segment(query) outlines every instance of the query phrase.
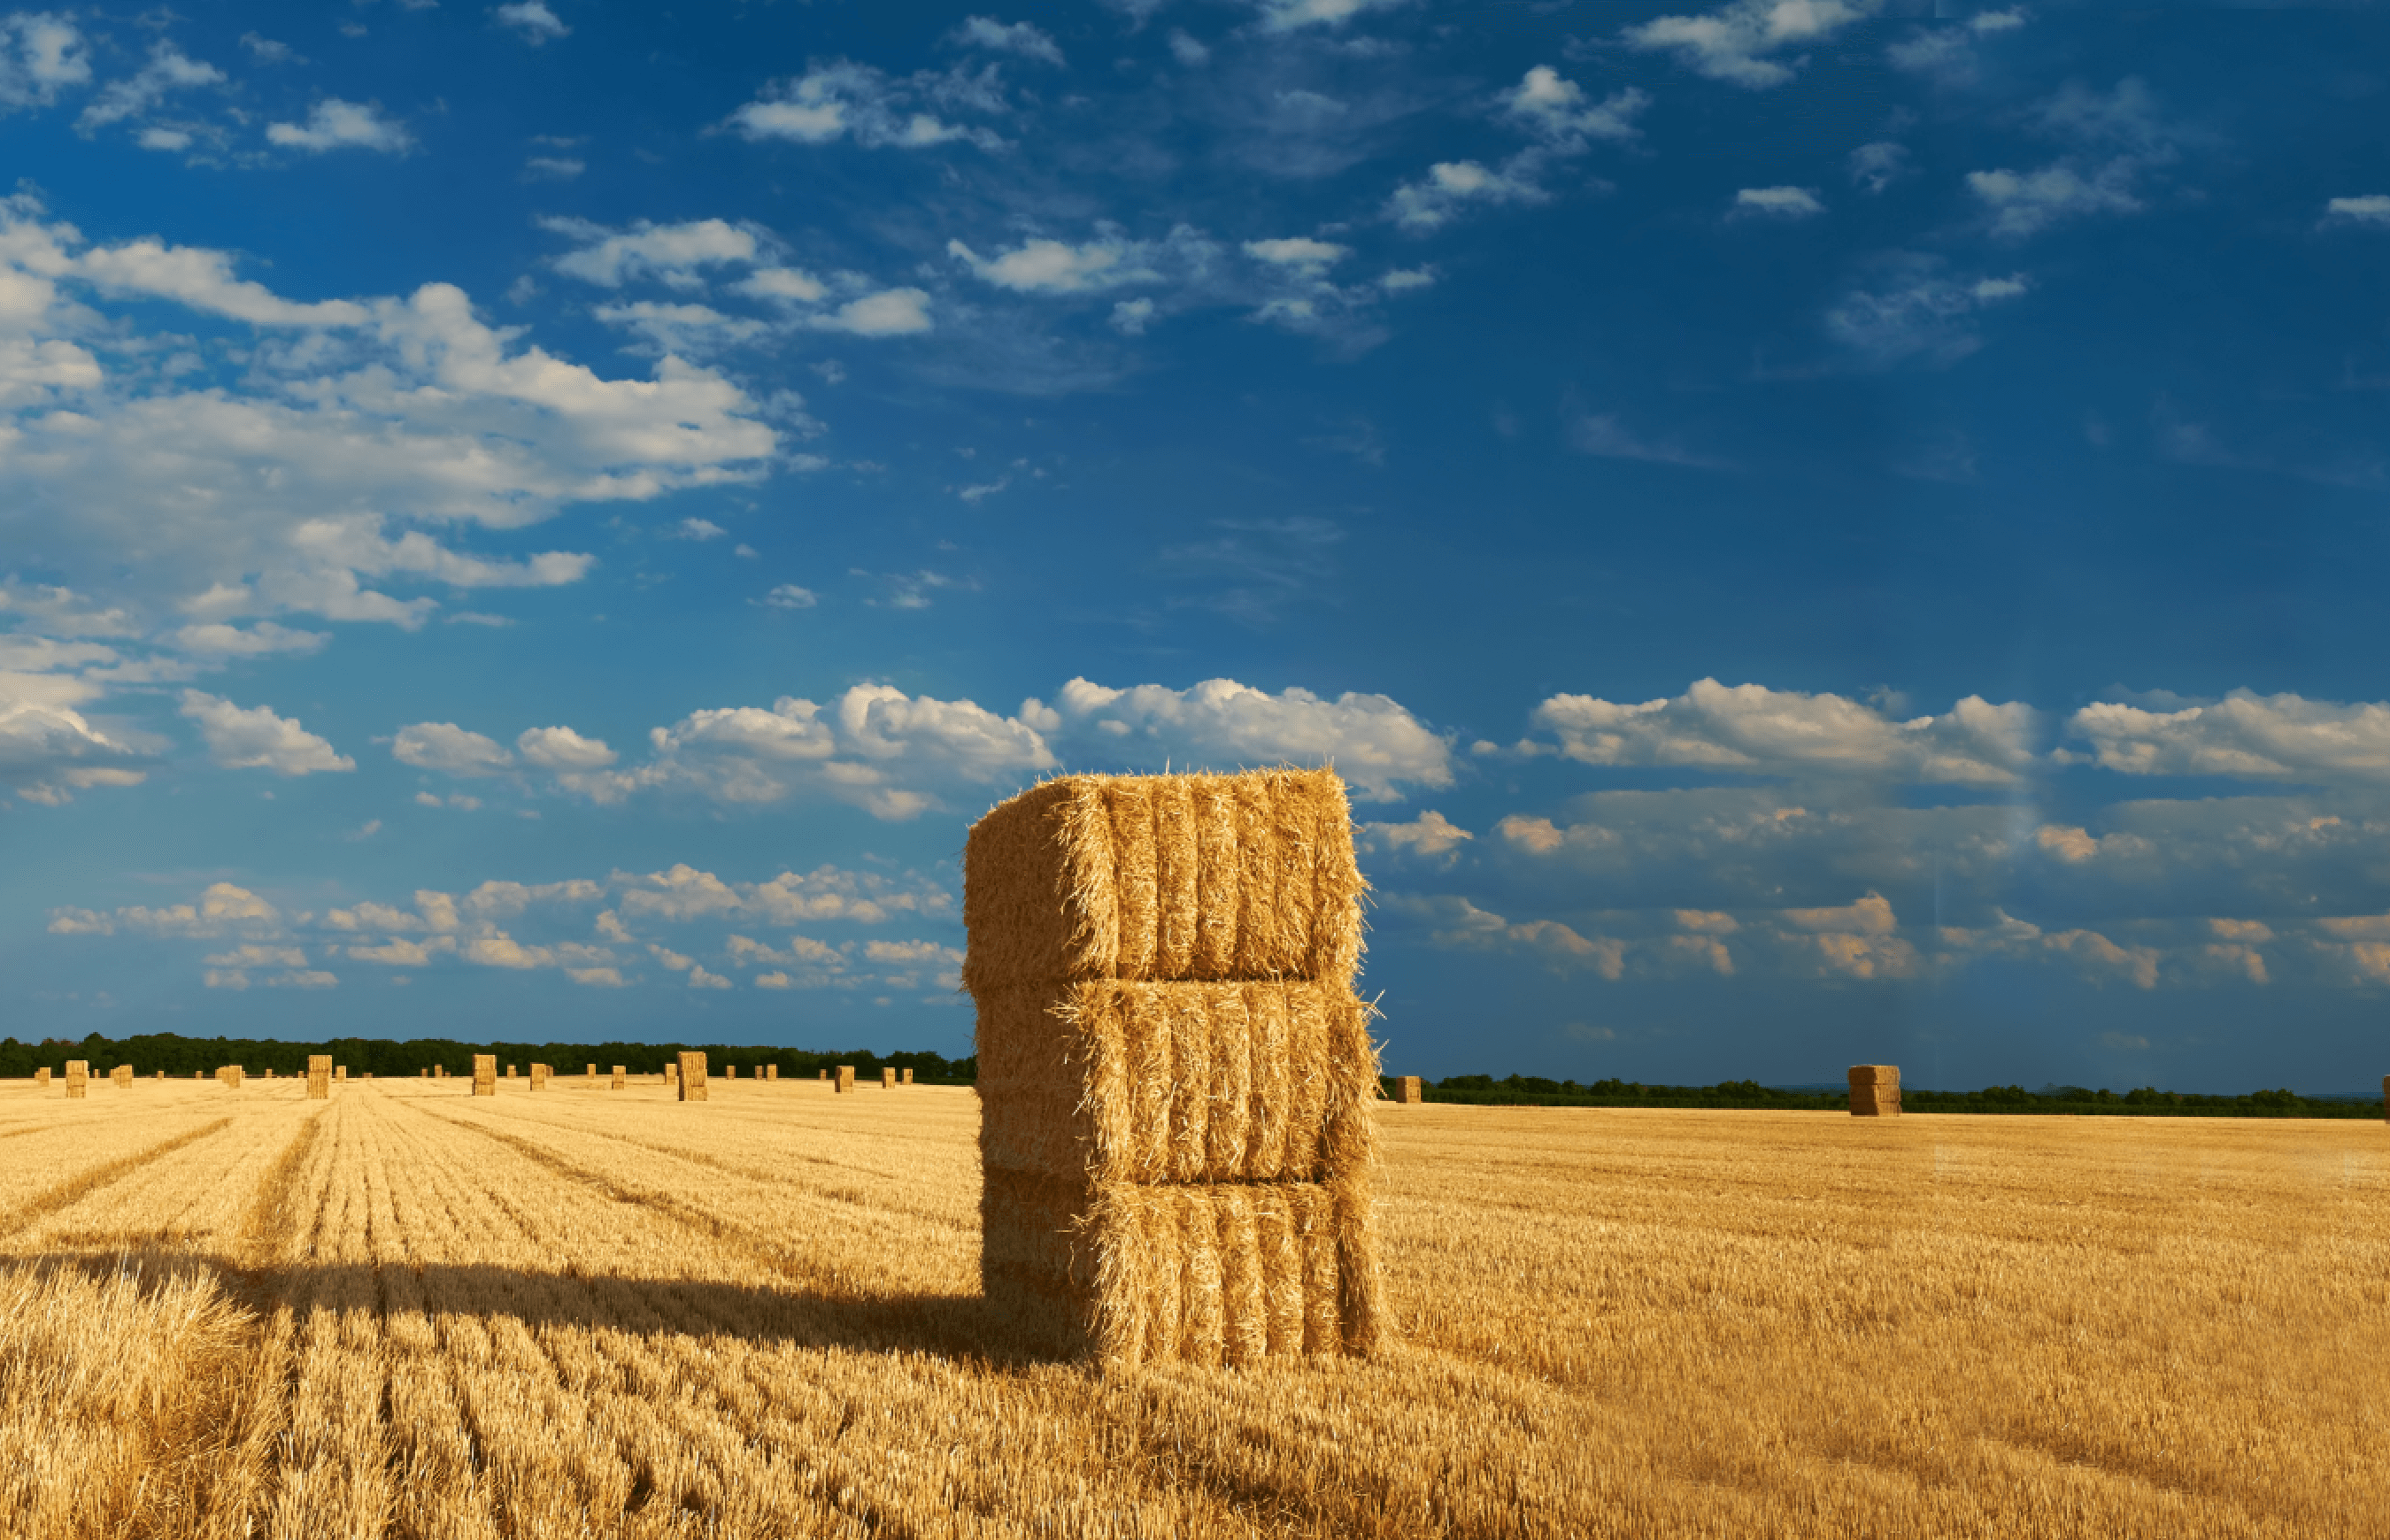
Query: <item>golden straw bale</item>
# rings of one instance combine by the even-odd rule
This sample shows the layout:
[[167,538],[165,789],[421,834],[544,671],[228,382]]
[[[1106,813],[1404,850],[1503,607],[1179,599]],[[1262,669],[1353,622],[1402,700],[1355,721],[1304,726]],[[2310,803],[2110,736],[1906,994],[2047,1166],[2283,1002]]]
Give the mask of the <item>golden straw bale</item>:
[[65,1066],[65,1095],[68,1098],[84,1099],[87,1097],[88,1062],[84,1060],[69,1060]]
[[121,1064],[113,1068],[110,1072],[110,1078],[113,1087],[120,1089],[130,1087],[134,1078],[133,1066]]
[[895,1069],[884,1067],[881,1072],[881,1088],[892,1089],[897,1086]]
[[546,1064],[534,1062],[530,1067],[530,1089],[534,1092],[547,1089],[552,1074],[552,1067]]
[[978,1036],[983,1161],[990,1168],[1148,1183],[1325,1179],[1327,1173],[1370,1161],[1374,1146],[1378,1064],[1368,1036],[1368,1008],[1343,986],[1306,982],[1152,983],[1096,981],[1055,986],[1007,988],[982,997]]
[[329,1095],[331,1062],[329,1055],[310,1055],[308,1061],[305,1096],[309,1099],[328,1099]]
[[988,1299],[1030,1334],[1068,1356],[1091,1357],[1112,1368],[1146,1363],[1246,1364],[1300,1356],[1368,1353],[1378,1346],[1384,1330],[1382,1295],[1366,1230],[1340,1223],[1340,1198],[1333,1189],[1306,1182],[1194,1186],[1097,1185],[992,1170],[983,1174],[983,1285]]
[[616,1064],[611,1067],[611,1089],[618,1090],[624,1088],[626,1082],[626,1070],[624,1065]]
[[474,1055],[472,1061],[472,1075],[471,1095],[475,1097],[495,1097],[496,1084],[495,1059],[494,1055]]
[[910,1066],[901,1069],[901,1084],[910,1086],[914,1082],[914,1070]]
[[776,1064],[765,1065],[764,1075],[765,1079],[775,1082],[779,1078],[779,1067]]
[[1349,801],[1335,772],[1280,770],[1234,776],[1065,776],[1041,784],[990,811],[970,831],[965,853],[965,923],[971,939],[963,977],[973,993],[1006,982],[1094,978],[1156,980],[1293,977],[1349,982],[1359,964],[1363,882],[1354,860]]
[[1401,1104],[1409,1105],[1422,1104],[1423,1098],[1422,1077],[1413,1075],[1398,1077],[1396,1101]]
[[701,1051],[681,1051],[677,1057],[678,1099],[685,1102],[707,1100],[707,1055]]
[[1853,1116],[1898,1116],[1901,1110],[1898,1068],[1888,1065],[1852,1066],[1849,1072],[1850,1110]]
[[835,1082],[833,1087],[835,1093],[843,1093],[852,1092],[854,1088],[854,1067],[851,1065],[837,1066]]
[[[336,1065],[333,1072],[335,1080],[339,1082],[345,1082],[348,1072],[345,1066]],[[365,1078],[371,1078],[369,1071]]]
[[51,1084],[52,1074],[50,1069],[45,1066],[38,1068],[35,1072],[35,1082],[38,1087],[45,1088]]

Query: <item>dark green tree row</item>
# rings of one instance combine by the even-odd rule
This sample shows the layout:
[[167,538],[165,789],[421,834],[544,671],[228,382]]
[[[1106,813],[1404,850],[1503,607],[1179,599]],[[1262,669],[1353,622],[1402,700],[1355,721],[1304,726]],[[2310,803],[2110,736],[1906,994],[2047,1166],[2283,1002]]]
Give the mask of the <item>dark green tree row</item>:
[[487,1052],[527,1075],[532,1062],[548,1063],[559,1073],[579,1073],[592,1061],[604,1072],[619,1062],[633,1073],[657,1074],[683,1050],[704,1051],[711,1073],[736,1065],[742,1079],[767,1065],[777,1065],[782,1077],[809,1078],[841,1065],[854,1065],[858,1079],[876,1079],[883,1067],[913,1070],[917,1084],[970,1084],[975,1079],[976,1058],[951,1060],[932,1052],[813,1051],[766,1046],[698,1044],[466,1042],[436,1038],[397,1040],[347,1037],[310,1043],[145,1034],[115,1040],[94,1033],[79,1041],[53,1039],[33,1045],[0,1038],[0,1078],[28,1078],[41,1066],[58,1073],[68,1059],[85,1059],[96,1076],[127,1063],[142,1077],[161,1071],[182,1080],[228,1065],[239,1065],[247,1074],[302,1075],[313,1054],[328,1054],[353,1077],[412,1078],[435,1066],[454,1076],[470,1076],[472,1057]]
[[[2384,1109],[2378,1100],[2305,1097],[2284,1088],[2235,1096],[2167,1092],[2147,1087],[2125,1093],[2062,1085],[2039,1094],[2011,1084],[1967,1092],[1903,1088],[1904,1112],[2034,1113],[2037,1114],[2381,1118]],[[1703,1086],[1648,1084],[1608,1079],[1589,1084],[1516,1074],[1498,1080],[1482,1073],[1422,1082],[1422,1096],[1427,1101],[1484,1105],[1700,1108],[1848,1110],[1847,1092],[1781,1091],[1746,1080]],[[1388,1097],[1397,1094],[1391,1076],[1384,1083]]]

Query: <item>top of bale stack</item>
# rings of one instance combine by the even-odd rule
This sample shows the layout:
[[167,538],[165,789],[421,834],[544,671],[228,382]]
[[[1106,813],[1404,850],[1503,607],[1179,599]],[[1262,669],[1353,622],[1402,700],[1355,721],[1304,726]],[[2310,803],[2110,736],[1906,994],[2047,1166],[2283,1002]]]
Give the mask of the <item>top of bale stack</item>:
[[971,939],[962,975],[972,992],[1008,983],[1069,980],[1179,981],[1314,980],[1349,984],[1357,971],[1362,947],[1361,897],[1367,889],[1355,859],[1349,801],[1335,771],[1276,769],[1228,775],[1065,776],[1043,783],[992,809],[970,831],[965,855],[965,926]]

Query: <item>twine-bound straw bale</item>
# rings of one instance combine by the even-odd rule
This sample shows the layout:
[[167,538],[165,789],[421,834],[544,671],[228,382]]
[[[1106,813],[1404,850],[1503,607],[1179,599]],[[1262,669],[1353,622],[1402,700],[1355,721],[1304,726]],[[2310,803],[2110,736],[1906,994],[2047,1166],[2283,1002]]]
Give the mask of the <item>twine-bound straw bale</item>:
[[332,1066],[329,1055],[310,1055],[308,1061],[305,1096],[309,1099],[328,1099]]
[[1410,1105],[1421,1104],[1423,1100],[1422,1076],[1401,1076],[1397,1080],[1397,1093],[1394,1099],[1400,1104]]
[[1853,1116],[1898,1116],[1901,1110],[1899,1071],[1895,1065],[1863,1065],[1851,1067],[1849,1071],[1850,1110]]
[[1370,1354],[1386,1336],[1368,1194],[1381,1069],[1354,982],[1361,950],[1360,894],[1344,786],[1332,772],[1270,771],[1239,776],[1072,776],[1040,786],[993,811],[971,830],[965,853],[966,983],[976,1000],[983,1162],[983,1284],[989,1300],[1066,1353],[1121,1367],[1151,1361],[1239,1365],[1301,1354]]
[[1064,1177],[1087,1172],[1095,1180],[1159,1183],[1322,1179],[1330,1172],[1367,1164],[1374,1147],[1377,1064],[1368,1038],[1366,1008],[1345,985],[1304,982],[1227,983],[1093,982],[1005,988],[981,997],[978,1038],[983,1159],[989,1166]]
[[854,1067],[851,1065],[837,1066],[836,1078],[833,1087],[835,1095],[854,1091]]
[[1362,950],[1360,900],[1366,887],[1354,858],[1349,805],[1342,780],[1331,771],[1281,770],[1233,776],[1066,776],[1041,784],[995,809],[972,828],[966,847],[965,921],[970,939],[963,977],[973,993],[1002,983],[1083,978],[1145,980],[1301,978],[1350,983]]
[[83,1099],[87,1097],[88,1062],[84,1060],[71,1060],[65,1064],[65,1095],[68,1098]]
[[1240,1366],[1275,1357],[1371,1353],[1380,1345],[1386,1320],[1369,1226],[1350,1212],[1367,1194],[1313,1183],[1187,1185],[1086,1184],[990,1169],[983,1179],[983,1285],[991,1302],[1022,1327],[1068,1355],[1092,1357],[1113,1368],[1166,1362]]
[[474,1055],[472,1061],[472,1077],[471,1095],[475,1097],[495,1097],[496,1081],[495,1055]]
[[678,1099],[685,1102],[701,1102],[707,1100],[707,1055],[701,1051],[681,1051],[677,1057]]
[[611,1089],[618,1090],[624,1088],[626,1082],[626,1067],[617,1063],[611,1067]]

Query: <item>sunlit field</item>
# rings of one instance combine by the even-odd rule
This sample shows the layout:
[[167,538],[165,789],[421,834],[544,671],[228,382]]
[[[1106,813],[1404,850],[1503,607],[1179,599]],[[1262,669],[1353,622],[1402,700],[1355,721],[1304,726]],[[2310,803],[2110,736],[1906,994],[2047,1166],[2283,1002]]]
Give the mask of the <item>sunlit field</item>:
[[1108,1377],[1033,1358],[978,1300],[976,1101],[970,1091],[714,1081],[708,1103],[680,1105],[653,1079],[617,1093],[571,1075],[475,1100],[462,1081],[350,1083],[311,1103],[301,1082],[95,1084],[81,1102],[22,1082],[0,1084],[0,1534],[40,1536],[1121,1535],[2380,1535],[2390,1407],[2390,1127],[2359,1123],[1383,1108],[1382,1251],[1404,1340],[1384,1358],[1247,1371],[1178,1367]]

